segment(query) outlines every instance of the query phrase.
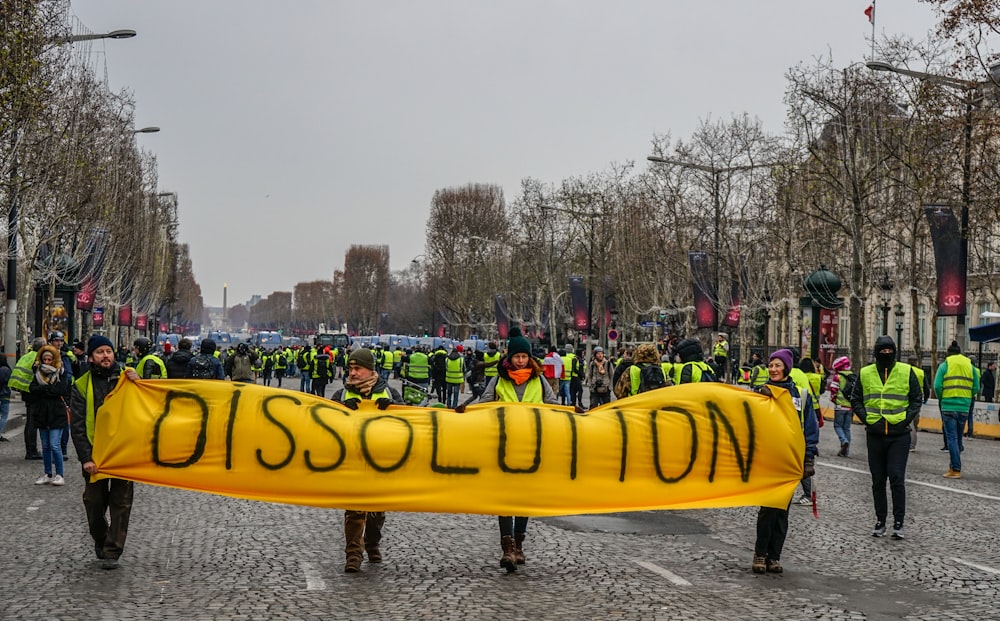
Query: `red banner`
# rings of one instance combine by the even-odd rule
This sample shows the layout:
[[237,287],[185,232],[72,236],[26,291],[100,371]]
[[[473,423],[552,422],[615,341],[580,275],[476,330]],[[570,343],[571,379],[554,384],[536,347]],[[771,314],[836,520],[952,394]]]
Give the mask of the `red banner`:
[[96,295],[96,285],[92,279],[87,279],[84,282],[80,291],[76,293],[76,309],[82,311],[90,311],[92,310]]
[[104,327],[104,309],[100,307],[94,307],[92,314],[92,319],[93,327],[95,328]]
[[839,316],[838,310],[822,308],[819,311],[820,328],[819,333],[819,361],[823,364],[825,369],[831,369],[837,344]]
[[494,298],[495,312],[495,319],[497,326],[498,339],[505,340],[508,338],[509,324],[509,318],[503,307],[503,301],[500,294],[495,294]]
[[589,322],[587,297],[582,276],[569,276],[569,283],[570,295],[572,306],[573,325],[575,330],[582,331],[587,331],[590,327]]
[[125,305],[120,307],[118,311],[118,325],[126,326],[131,325],[132,321],[132,309],[130,305]]
[[146,330],[148,325],[148,314],[138,314],[135,319],[135,328],[139,330]]
[[943,206],[924,206],[925,214],[928,220],[934,250],[937,281],[937,292],[938,316],[962,316],[966,315],[967,291],[967,248],[963,241],[959,225],[952,208]]
[[714,302],[717,296],[715,287],[713,283],[709,268],[708,255],[704,252],[689,252],[689,261],[694,292],[694,302],[697,328],[716,328],[718,322],[718,310]]

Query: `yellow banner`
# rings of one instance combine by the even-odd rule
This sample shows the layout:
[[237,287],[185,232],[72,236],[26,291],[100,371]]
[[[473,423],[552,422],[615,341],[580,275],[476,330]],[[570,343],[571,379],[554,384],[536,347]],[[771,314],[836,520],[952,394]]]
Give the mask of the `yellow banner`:
[[565,407],[507,403],[475,405],[462,414],[443,409],[393,406],[383,412],[367,401],[356,412],[328,400],[298,392],[230,382],[197,380],[123,380],[100,408],[96,426],[94,458],[101,476],[266,501],[348,509],[541,516],[657,509],[710,508],[752,505],[786,508],[801,477],[804,441],[795,409],[784,390],[771,398],[717,383],[671,387],[620,400],[580,415]]

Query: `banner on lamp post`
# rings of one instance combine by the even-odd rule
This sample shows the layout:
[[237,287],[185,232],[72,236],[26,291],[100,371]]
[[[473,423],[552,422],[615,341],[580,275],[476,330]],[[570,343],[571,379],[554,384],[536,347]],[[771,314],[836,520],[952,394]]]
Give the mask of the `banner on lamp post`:
[[92,324],[94,328],[100,328],[104,326],[104,309],[101,307],[94,307],[92,313]]
[[587,304],[587,297],[582,276],[570,276],[569,280],[570,294],[572,307],[573,325],[574,329],[578,331],[585,331],[590,329]]
[[83,283],[81,290],[76,293],[76,309],[82,311],[90,311],[92,310],[96,295],[96,286],[93,280],[88,278]]
[[967,263],[966,250],[959,224],[951,207],[941,206],[925,206],[924,210],[928,221],[934,250],[937,281],[938,316],[962,316],[966,315],[967,291]]
[[139,330],[146,330],[148,326],[148,315],[144,313],[136,315],[135,320],[135,328]]
[[717,295],[709,269],[708,255],[704,252],[688,252],[693,287],[696,324],[698,328],[715,328],[718,322],[718,311],[714,301]]
[[503,340],[508,338],[509,328],[509,319],[507,314],[504,309],[502,296],[496,293],[494,297],[495,319],[497,327],[498,338]]
[[131,325],[132,321],[132,310],[131,305],[124,305],[119,308],[118,313],[118,325],[123,326],[127,326]]

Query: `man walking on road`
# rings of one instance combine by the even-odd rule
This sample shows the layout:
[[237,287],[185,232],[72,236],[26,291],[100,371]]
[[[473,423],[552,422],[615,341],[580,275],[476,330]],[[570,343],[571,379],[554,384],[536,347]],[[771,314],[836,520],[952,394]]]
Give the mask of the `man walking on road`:
[[948,356],[938,368],[934,383],[935,394],[939,396],[942,421],[950,460],[949,469],[943,476],[947,478],[961,478],[962,465],[961,460],[961,433],[972,406],[973,398],[979,391],[979,376],[975,373],[970,359],[963,355],[956,341],[953,341],[947,350]]
[[923,401],[919,381],[911,366],[896,360],[896,345],[890,336],[879,336],[874,344],[875,363],[862,368],[849,398],[854,415],[865,424],[869,466],[872,479],[872,490],[877,521],[872,534],[875,538],[885,536],[888,507],[885,485],[888,478],[892,496],[893,522],[892,538],[899,540],[904,538],[903,529],[906,503],[905,476],[910,444],[910,424],[919,412]]

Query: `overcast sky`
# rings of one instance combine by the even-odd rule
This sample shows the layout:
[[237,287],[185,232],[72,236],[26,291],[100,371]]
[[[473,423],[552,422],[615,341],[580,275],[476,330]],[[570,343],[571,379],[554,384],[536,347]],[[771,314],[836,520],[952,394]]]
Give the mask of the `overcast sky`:
[[[703,119],[724,120],[744,112],[760,118],[767,132],[783,133],[785,70],[826,54],[844,67],[869,55],[871,27],[863,13],[870,0],[666,0],[458,1],[72,0],[72,13],[93,33],[128,27],[139,32],[135,39],[94,43],[91,49],[112,90],[129,89],[135,94],[137,127],[156,124],[163,131],[136,139],[158,157],[160,188],[180,196],[181,241],[188,244],[206,305],[220,306],[225,282],[230,306],[253,295],[292,290],[295,282],[331,278],[351,244],[389,244],[392,269],[403,269],[423,250],[429,205],[434,190],[473,182],[498,183],[511,201],[525,176],[551,183],[605,169],[611,162],[644,161],[655,133],[686,140]],[[923,39],[934,22],[930,9],[914,0],[878,0],[877,32]]]

